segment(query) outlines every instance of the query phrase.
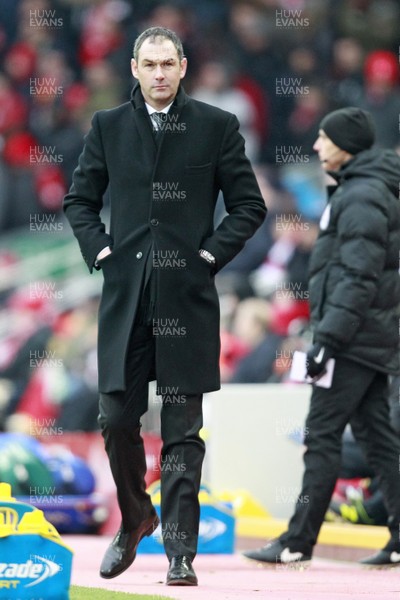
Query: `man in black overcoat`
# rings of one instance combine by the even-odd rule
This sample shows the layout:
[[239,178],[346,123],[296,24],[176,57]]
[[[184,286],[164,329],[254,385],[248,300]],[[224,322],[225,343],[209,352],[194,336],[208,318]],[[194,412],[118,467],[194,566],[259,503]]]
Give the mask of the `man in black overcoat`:
[[[164,546],[170,562],[167,585],[197,585],[197,579],[191,564],[196,554],[199,522],[198,494],[205,447],[199,433],[202,426],[202,394],[219,389],[219,305],[214,280],[214,274],[235,256],[264,220],[266,208],[245,150],[237,119],[234,115],[188,97],[180,84],[188,67],[180,40],[172,31],[158,27],[146,30],[136,39],[131,67],[137,82],[129,102],[110,110],[99,111],[94,115],[70,190],[65,199],[65,211],[89,269],[102,268],[104,283],[99,313],[98,354],[100,405],[99,419],[116,487],[122,518],[121,527],[105,555],[99,572],[103,578],[115,577],[127,569],[135,558],[138,544],[143,537],[152,533],[159,521],[145,488],[146,463],[140,431],[140,417],[148,408],[148,381],[157,379],[157,393],[162,396],[161,431],[163,443],[161,459],[161,515]],[[213,224],[214,207],[221,190],[228,214],[215,231]],[[108,233],[100,216],[107,187],[110,195],[110,227]]]

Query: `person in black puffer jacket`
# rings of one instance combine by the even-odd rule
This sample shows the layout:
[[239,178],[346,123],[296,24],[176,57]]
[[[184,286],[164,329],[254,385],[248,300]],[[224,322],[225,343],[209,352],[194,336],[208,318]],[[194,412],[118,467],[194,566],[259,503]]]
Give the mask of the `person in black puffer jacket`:
[[340,470],[342,433],[349,422],[355,437],[365,451],[369,464],[379,476],[381,489],[388,514],[389,541],[384,548],[360,562],[369,566],[394,566],[400,564],[400,477],[399,470],[400,440],[390,423],[388,397],[388,376],[398,374],[399,311],[400,293],[399,264],[400,236],[400,205],[399,198],[400,158],[394,151],[373,148],[374,127],[370,114],[354,106],[328,113],[321,123],[318,138],[314,145],[323,169],[336,180],[337,185],[328,187],[329,200],[320,222],[320,232],[310,260],[309,271],[309,293],[314,342],[307,355],[307,373],[315,384],[324,372],[329,358],[336,359],[331,388],[325,388],[314,385],[305,430],[305,471],[300,495],[286,532],[263,548],[245,553],[246,557],[265,563],[304,563],[310,560]]

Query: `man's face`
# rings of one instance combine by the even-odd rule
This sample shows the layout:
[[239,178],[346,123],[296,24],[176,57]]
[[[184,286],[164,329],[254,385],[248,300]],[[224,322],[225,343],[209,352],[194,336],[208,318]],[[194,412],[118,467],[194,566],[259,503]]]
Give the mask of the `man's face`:
[[337,171],[343,163],[347,161],[352,156],[334,144],[322,129],[320,129],[318,137],[313,146],[313,148],[317,153],[323,169],[326,171]]
[[173,42],[167,38],[157,37],[154,42],[149,38],[145,40],[139,50],[138,57],[138,61],[132,58],[131,67],[133,76],[139,80],[143,97],[148,104],[157,110],[161,110],[173,101],[176,95],[180,81],[185,76],[187,65],[186,57],[179,61],[178,54]]

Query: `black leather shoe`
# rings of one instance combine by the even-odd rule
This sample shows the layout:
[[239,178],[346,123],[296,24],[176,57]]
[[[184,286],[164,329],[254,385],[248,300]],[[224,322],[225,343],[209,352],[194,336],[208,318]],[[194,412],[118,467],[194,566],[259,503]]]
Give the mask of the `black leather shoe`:
[[151,535],[160,523],[159,519],[157,515],[153,515],[142,522],[140,526],[134,530],[129,532],[123,532],[122,525],[115,537],[105,553],[100,569],[100,577],[107,579],[114,578],[122,573],[132,564],[135,559],[138,546],[143,537]]
[[197,577],[192,566],[191,560],[185,556],[180,555],[172,558],[167,575],[166,585],[171,586],[197,586],[198,582]]

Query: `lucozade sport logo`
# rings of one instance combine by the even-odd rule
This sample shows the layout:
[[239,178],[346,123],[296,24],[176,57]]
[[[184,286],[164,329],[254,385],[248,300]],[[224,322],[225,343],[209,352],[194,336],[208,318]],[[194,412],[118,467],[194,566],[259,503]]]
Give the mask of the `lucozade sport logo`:
[[[15,589],[19,584],[23,583],[25,587],[32,587],[57,574],[61,569],[60,565],[43,557],[37,556],[32,557],[39,562],[29,560],[23,563],[0,563],[0,588]],[[33,580],[27,583],[21,580],[29,580]]]

